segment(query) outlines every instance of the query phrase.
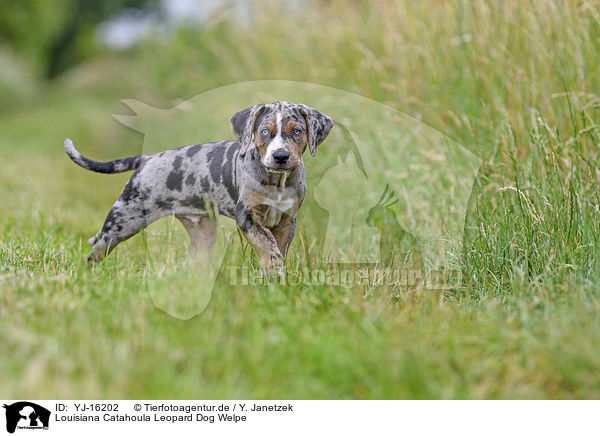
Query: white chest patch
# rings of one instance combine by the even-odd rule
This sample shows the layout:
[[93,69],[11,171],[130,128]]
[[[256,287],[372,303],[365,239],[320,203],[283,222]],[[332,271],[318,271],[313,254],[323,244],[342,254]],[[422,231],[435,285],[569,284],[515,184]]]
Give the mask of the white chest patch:
[[279,202],[273,202],[268,209],[265,215],[264,222],[265,226],[270,228],[278,224],[281,220],[282,214],[291,209],[294,203],[294,199],[287,199]]
[[[278,224],[281,220],[282,215],[293,207],[295,203],[295,198],[287,196],[283,193],[287,190],[282,190],[283,192],[278,194],[276,198],[265,198],[263,203],[269,206],[265,214],[263,221],[266,227],[270,228]],[[279,183],[279,187],[283,187],[287,178],[287,174],[283,174]]]

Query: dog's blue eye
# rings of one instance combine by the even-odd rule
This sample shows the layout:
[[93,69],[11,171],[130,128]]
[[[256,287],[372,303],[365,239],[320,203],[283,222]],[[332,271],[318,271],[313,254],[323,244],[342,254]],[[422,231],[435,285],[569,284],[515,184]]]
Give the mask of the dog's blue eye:
[[264,129],[261,131],[261,135],[265,137],[269,135],[270,133],[271,132],[267,129]]
[[294,129],[293,132],[295,135],[298,135],[302,132],[298,129]]

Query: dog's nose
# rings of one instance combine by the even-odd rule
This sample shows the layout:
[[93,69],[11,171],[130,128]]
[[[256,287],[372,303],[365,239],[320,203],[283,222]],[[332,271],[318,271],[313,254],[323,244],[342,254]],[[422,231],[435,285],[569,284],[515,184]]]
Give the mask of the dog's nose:
[[273,157],[275,161],[279,164],[283,164],[286,163],[290,156],[289,152],[285,150],[278,150],[273,153]]

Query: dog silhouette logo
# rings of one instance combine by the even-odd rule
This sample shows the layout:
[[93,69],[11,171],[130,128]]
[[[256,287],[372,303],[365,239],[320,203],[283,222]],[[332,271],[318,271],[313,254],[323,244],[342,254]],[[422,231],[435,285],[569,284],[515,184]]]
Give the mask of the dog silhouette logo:
[[[168,147],[222,140],[233,137],[228,119],[242,108],[261,102],[281,100],[306,104],[319,110],[336,122],[322,149],[315,158],[305,158],[307,193],[303,203],[292,253],[298,253],[299,263],[305,255],[309,266],[316,259],[324,260],[321,264],[349,270],[361,265],[377,266],[417,277],[427,277],[429,273],[457,271],[454,260],[461,250],[468,204],[482,160],[456,141],[419,120],[388,105],[348,91],[311,83],[266,80],[231,84],[204,92],[169,108],[157,108],[132,99],[122,101],[129,113],[112,115],[118,122],[144,135],[142,149],[135,154],[163,153]],[[234,220],[220,220],[216,212],[217,229],[212,251],[194,263],[184,251],[188,239],[174,217],[144,231],[145,262],[144,285],[156,307],[179,319],[189,319],[203,312],[208,306],[217,278],[234,277],[252,253],[243,240],[235,238],[239,234]],[[437,289],[447,286],[442,281],[422,285]],[[237,252],[245,255],[226,264]],[[257,271],[254,266],[250,264],[249,271]]]
[[2,405],[6,410],[6,428],[9,433],[14,433],[16,429],[48,429],[51,412],[45,408],[32,402],[21,401],[8,405]]

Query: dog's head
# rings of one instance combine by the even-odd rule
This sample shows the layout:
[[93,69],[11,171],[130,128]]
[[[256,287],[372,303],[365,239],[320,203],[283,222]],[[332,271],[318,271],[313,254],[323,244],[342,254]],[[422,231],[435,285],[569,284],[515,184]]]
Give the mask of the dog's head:
[[302,155],[308,145],[311,155],[315,156],[317,146],[326,138],[334,124],[332,119],[313,108],[302,104],[294,104],[282,101],[268,104],[259,104],[236,113],[230,120],[232,130],[241,147],[241,157],[254,146],[260,157],[262,165],[270,172],[285,172],[295,170],[300,164]]

